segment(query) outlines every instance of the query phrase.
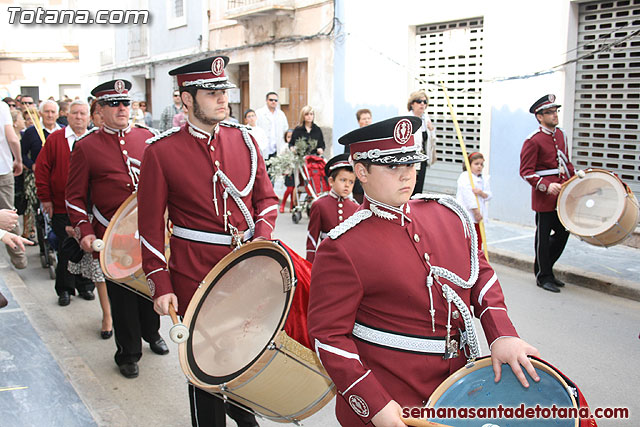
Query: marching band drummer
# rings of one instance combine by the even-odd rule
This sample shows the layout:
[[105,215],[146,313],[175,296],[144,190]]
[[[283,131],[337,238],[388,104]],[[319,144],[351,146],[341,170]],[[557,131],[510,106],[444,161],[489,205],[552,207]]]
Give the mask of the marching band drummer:
[[494,272],[478,247],[474,227],[465,210],[450,195],[420,194],[409,202],[416,180],[415,163],[425,161],[427,157],[415,143],[413,134],[422,124],[417,117],[396,117],[355,130],[339,139],[340,144],[348,145],[356,176],[362,184],[366,197],[358,211],[330,232],[318,249],[312,271],[308,320],[309,334],[318,356],[337,387],[336,415],[341,425],[352,427],[370,423],[376,426],[404,426],[401,420],[401,407],[423,406],[436,387],[451,374],[479,355],[479,346],[470,309],[480,320],[490,347],[496,382],[501,379],[501,364],[508,363],[523,385],[528,386],[521,364],[536,382],[539,378],[526,356],[539,354],[536,349],[519,338],[508,316],[501,288]]
[[[194,293],[205,276],[224,256],[231,252],[234,242],[256,239],[270,239],[277,215],[278,201],[266,171],[264,162],[256,142],[244,126],[223,121],[227,113],[228,98],[226,90],[236,86],[229,82],[225,73],[228,57],[217,56],[192,63],[168,72],[177,77],[182,102],[187,106],[188,120],[182,127],[171,129],[150,141],[142,166],[138,195],[140,236],[142,251],[142,264],[154,302],[155,310],[162,315],[167,315],[171,303],[180,314],[184,314]],[[222,400],[189,384],[192,425],[225,426],[225,406]],[[258,425],[253,415],[227,403],[226,410],[241,427]],[[165,223],[164,214],[166,208],[174,229],[170,242],[169,266],[165,257]]]
[[538,129],[528,136],[522,146],[520,158],[520,176],[532,186],[532,209],[536,212],[535,217],[536,225],[534,270],[537,286],[557,294],[565,284],[554,277],[552,268],[561,255],[569,237],[569,233],[559,219],[556,211],[557,199],[563,184],[575,173],[569,158],[567,137],[559,127],[558,110],[561,106],[556,103],[556,95],[548,94],[536,101],[529,109],[539,123]]
[[[146,146],[145,141],[155,135],[141,124],[134,127],[129,126],[129,91],[131,83],[125,80],[114,80],[102,84],[93,89],[91,93],[100,104],[104,123],[101,128],[94,128],[76,141],[71,154],[65,201],[70,221],[84,251],[92,252],[92,241],[102,237],[112,217],[123,202],[136,190],[140,164]],[[139,373],[138,362],[142,355],[141,338],[148,342],[152,351],[163,356],[170,351],[159,333],[160,322],[151,302],[113,282],[106,280],[111,307],[116,346],[115,361],[122,375],[128,378],[136,378]],[[92,224],[88,218],[88,208],[92,211],[94,218]],[[93,206],[89,205],[89,193]]]

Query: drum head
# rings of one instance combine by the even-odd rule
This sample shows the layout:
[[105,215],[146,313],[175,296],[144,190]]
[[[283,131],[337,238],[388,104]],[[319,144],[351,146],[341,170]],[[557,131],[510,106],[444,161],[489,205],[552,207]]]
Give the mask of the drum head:
[[186,343],[187,358],[190,369],[200,382],[211,385],[217,385],[231,380],[250,368],[282,329],[290,306],[294,288],[290,285],[294,277],[294,269],[286,252],[274,242],[254,242],[223,258],[206,278],[204,287],[196,292],[186,313],[185,322],[190,327],[190,337]]
[[580,236],[593,236],[601,234],[611,228],[619,220],[625,205],[626,193],[623,184],[613,175],[607,171],[592,170],[587,171],[584,178],[575,177],[566,183],[558,199],[558,214],[562,222],[569,231]]
[[108,228],[104,235],[105,245],[105,250],[101,252],[100,257],[101,265],[107,277],[115,281],[119,281],[136,273],[141,267],[141,253],[138,229],[137,202],[136,193],[134,193],[122,204],[111,220]]
[[[540,378],[539,382],[534,382],[525,371],[530,388],[524,388],[513,373],[509,365],[502,365],[502,376],[499,383],[495,383],[493,370],[490,357],[476,362],[474,366],[462,368],[450,377],[435,390],[427,406],[438,408],[497,408],[499,404],[504,408],[518,408],[522,404],[527,408],[532,408],[539,404],[541,408],[550,408],[554,405],[559,408],[577,408],[574,398],[567,391],[568,385],[552,368],[536,360],[531,360]],[[502,418],[470,419],[457,419],[438,418],[429,420],[449,425],[454,425],[458,427],[487,425],[497,425],[501,427],[526,425],[531,426],[560,426],[573,427],[577,426],[577,419],[535,419],[508,419]]]

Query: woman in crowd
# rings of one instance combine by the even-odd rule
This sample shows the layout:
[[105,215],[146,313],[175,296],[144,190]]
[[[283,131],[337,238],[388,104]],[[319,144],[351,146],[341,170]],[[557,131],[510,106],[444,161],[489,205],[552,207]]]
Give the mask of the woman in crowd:
[[416,144],[421,144],[423,148],[424,153],[428,155],[429,159],[419,164],[419,169],[413,194],[422,193],[427,167],[433,164],[436,160],[435,139],[435,128],[426,112],[429,98],[424,90],[420,90],[410,94],[407,104],[407,108],[409,114],[420,118],[422,122],[420,129],[414,136]]
[[312,139],[317,142],[315,149],[309,150],[306,154],[313,154],[322,155],[325,148],[325,143],[321,129],[314,123],[315,114],[313,108],[308,105],[301,108],[298,126],[294,129],[289,146],[295,146],[298,139],[303,138],[308,144]]
[[142,101],[139,103],[140,109],[143,113],[144,117],[144,124],[148,127],[153,127],[153,121],[151,113],[147,111],[147,105],[146,101]]

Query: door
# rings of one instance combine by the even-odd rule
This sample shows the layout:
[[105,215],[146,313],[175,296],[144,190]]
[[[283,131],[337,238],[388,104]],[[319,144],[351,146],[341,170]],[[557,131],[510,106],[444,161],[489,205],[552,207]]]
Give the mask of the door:
[[244,123],[244,112],[250,108],[250,92],[249,69],[249,64],[240,64],[239,67],[239,76],[240,98],[240,111],[236,113],[236,118],[242,123]]
[[281,108],[287,118],[290,128],[295,128],[298,124],[298,119],[301,108],[307,105],[307,61],[290,63],[281,63],[281,87],[289,90],[289,97],[288,101],[281,96],[280,98]]

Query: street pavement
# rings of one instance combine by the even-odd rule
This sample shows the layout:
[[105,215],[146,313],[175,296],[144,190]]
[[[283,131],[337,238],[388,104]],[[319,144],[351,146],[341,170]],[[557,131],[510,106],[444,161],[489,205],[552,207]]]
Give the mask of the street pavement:
[[[29,269],[16,271],[12,268],[3,250],[0,256],[0,291],[9,297],[10,305],[0,311],[0,426],[140,426],[151,425],[190,426],[186,381],[179,364],[176,345],[168,339],[169,317],[163,317],[161,331],[171,350],[169,355],[157,356],[144,343],[139,378],[130,381],[120,375],[113,360],[114,340],[100,340],[99,335],[101,314],[98,302],[74,298],[68,307],[59,307],[47,270],[40,268],[37,248],[29,248]],[[560,294],[552,294],[537,287],[527,264],[532,256],[533,229],[498,223],[488,223],[487,233],[492,263],[498,272],[512,319],[522,337],[540,350],[542,357],[557,367],[578,384],[592,407],[629,407],[632,421],[599,420],[599,426],[637,425],[640,409],[637,392],[640,376],[636,364],[640,357],[640,302],[607,294],[608,288],[602,287],[599,291],[583,286],[588,278],[597,276],[638,290],[638,250],[619,246],[605,250],[588,246],[572,237],[560,263],[561,277],[572,277]],[[288,213],[278,217],[276,235],[299,254],[304,255],[307,218],[295,225]],[[303,424],[312,427],[336,426],[332,402]],[[481,335],[482,354],[489,352],[485,340]],[[261,426],[275,426],[280,424],[260,419]],[[577,274],[563,276],[565,271]]]

